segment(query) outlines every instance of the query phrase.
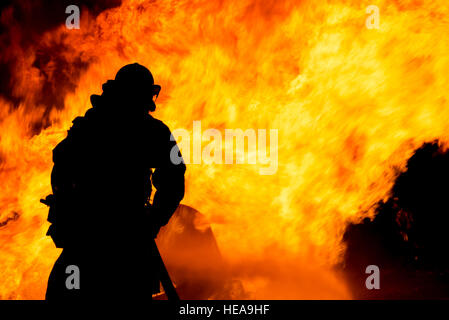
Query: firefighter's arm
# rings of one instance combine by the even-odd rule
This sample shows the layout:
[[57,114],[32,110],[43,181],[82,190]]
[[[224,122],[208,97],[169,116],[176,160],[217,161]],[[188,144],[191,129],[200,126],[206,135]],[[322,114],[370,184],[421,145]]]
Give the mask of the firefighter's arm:
[[166,126],[163,131],[163,137],[160,153],[161,157],[159,163],[159,165],[155,170],[152,177],[152,181],[156,191],[154,197],[152,206],[153,218],[153,222],[156,228],[156,235],[159,229],[159,228],[167,224],[169,220],[177,208],[184,196],[185,190],[185,183],[184,176],[186,169],[185,164],[181,161],[172,161],[171,154],[176,153],[178,157],[176,158],[179,160],[181,156],[178,146],[172,137],[169,130]]

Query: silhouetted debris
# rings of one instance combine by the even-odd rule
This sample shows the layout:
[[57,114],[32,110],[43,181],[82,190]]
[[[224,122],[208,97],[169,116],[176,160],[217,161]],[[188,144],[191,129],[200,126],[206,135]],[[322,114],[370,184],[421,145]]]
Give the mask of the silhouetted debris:
[[[157,243],[167,267],[174,282],[181,299],[215,299],[220,297],[228,288],[231,281],[227,272],[226,267],[221,255],[211,228],[208,222],[204,216],[193,208],[184,205],[180,205],[171,219],[167,226],[161,229],[157,239]],[[159,296],[160,300],[165,297]]]
[[20,217],[19,213],[15,212],[12,212],[2,220],[0,220],[0,228],[5,226],[9,223],[13,221],[15,221]]
[[[400,174],[395,183],[389,201],[378,203],[377,214],[374,220],[366,219],[361,223],[349,225],[343,237],[347,246],[343,267],[355,298],[368,299],[449,299],[449,256],[447,248],[449,241],[447,233],[449,218],[449,153],[436,142],[423,144],[408,161],[406,171]],[[368,265],[377,265],[380,269],[380,290],[368,290],[365,286],[365,280],[369,275],[364,271]]]

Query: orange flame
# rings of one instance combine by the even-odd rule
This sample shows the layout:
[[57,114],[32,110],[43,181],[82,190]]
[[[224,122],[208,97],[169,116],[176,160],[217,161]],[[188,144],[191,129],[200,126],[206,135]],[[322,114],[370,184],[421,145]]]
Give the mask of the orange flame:
[[[446,94],[446,78],[449,73],[449,7],[446,0],[420,1],[374,1],[365,5],[357,1],[173,1],[124,1],[120,7],[108,10],[94,18],[83,12],[80,30],[68,30],[63,26],[43,34],[40,45],[48,47],[55,44],[66,47],[63,57],[69,61],[80,59],[90,65],[79,77],[76,88],[64,97],[64,109],[52,109],[50,116],[51,125],[33,136],[32,125],[43,116],[45,106],[34,103],[43,76],[33,63],[38,47],[25,52],[19,47],[10,48],[19,56],[14,91],[26,97],[16,109],[5,100],[0,100],[0,179],[3,191],[0,195],[0,243],[0,299],[43,299],[49,272],[59,252],[45,235],[47,210],[38,200],[50,192],[51,149],[63,138],[73,119],[89,108],[89,95],[100,92],[101,84],[112,77],[122,65],[136,61],[149,67],[163,89],[155,116],[168,124],[171,129],[184,128],[192,129],[192,121],[201,119],[203,128],[279,129],[278,168],[276,175],[262,176],[255,165],[189,165],[186,178],[188,191],[183,202],[205,214],[210,221],[222,254],[231,266],[234,278],[239,280],[251,298],[351,298],[346,285],[331,267],[340,261],[344,249],[341,240],[346,224],[374,214],[372,205],[386,197],[398,172],[421,143],[437,138],[444,143],[448,140],[449,109]],[[375,3],[380,9],[380,29],[367,29],[365,7]],[[52,68],[51,58],[46,68]],[[241,298],[230,293],[229,298]]]

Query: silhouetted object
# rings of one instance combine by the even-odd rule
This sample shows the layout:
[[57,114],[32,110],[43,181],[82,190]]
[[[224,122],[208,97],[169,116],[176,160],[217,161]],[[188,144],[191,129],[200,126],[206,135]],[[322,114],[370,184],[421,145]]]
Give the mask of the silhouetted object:
[[[114,80],[108,80],[103,86],[103,95],[91,95],[92,108],[87,111],[84,117],[76,118],[67,136],[53,151],[54,167],[51,176],[53,194],[44,201],[50,205],[48,220],[51,224],[47,234],[51,236],[57,247],[64,248],[50,275],[46,295],[46,299],[70,299],[74,298],[91,299],[151,299],[152,294],[159,292],[160,271],[157,262],[158,253],[153,243],[161,226],[167,223],[184,196],[184,182],[185,164],[172,164],[170,153],[179,151],[168,127],[148,114],[156,108],[154,99],[159,94],[160,86],[156,85],[149,70],[139,64],[131,64],[120,69]],[[74,264],[80,269],[80,289],[66,289],[66,267]],[[151,204],[152,186],[156,189]]]
[[[167,225],[161,229],[157,239],[159,250],[164,257],[164,261],[176,286],[176,290],[181,298],[187,300],[228,299],[235,293],[241,298],[244,292],[238,291],[238,281],[233,279],[230,268],[228,269],[219,249],[213,232],[209,222],[203,214],[188,206],[180,204]],[[165,295],[161,294],[154,299],[164,299]]]
[[[416,299],[449,299],[449,262],[447,229],[449,224],[449,153],[435,142],[424,144],[408,161],[407,170],[399,175],[392,190],[392,195],[388,201],[378,205],[377,214],[373,221],[366,219],[360,224],[353,224],[347,227],[344,239],[348,246],[345,256],[345,270],[351,287],[356,298]],[[371,264],[379,266],[381,274],[380,290],[366,290],[364,281],[368,276],[365,272],[365,267]]]

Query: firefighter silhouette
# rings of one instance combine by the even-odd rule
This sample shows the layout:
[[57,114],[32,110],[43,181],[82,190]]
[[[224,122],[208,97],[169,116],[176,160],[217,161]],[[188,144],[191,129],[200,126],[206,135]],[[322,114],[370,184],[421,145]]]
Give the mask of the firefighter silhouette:
[[[65,139],[58,144],[53,151],[54,166],[51,175],[52,194],[42,201],[50,207],[48,219],[51,225],[47,233],[53,240],[56,246],[63,249],[49,276],[46,299],[151,299],[152,294],[159,292],[160,269],[154,264],[158,254],[154,241],[160,228],[167,223],[184,196],[184,174],[186,169],[183,162],[171,161],[171,154],[181,155],[168,127],[162,122],[152,117],[148,112],[156,110],[155,102],[161,87],[154,84],[153,76],[145,66],[134,63],[125,66],[118,71],[114,80],[108,80],[103,86],[103,95],[91,95],[92,106],[83,117],[76,117]],[[155,191],[151,202],[152,186]],[[144,181],[142,198],[142,176]]]

